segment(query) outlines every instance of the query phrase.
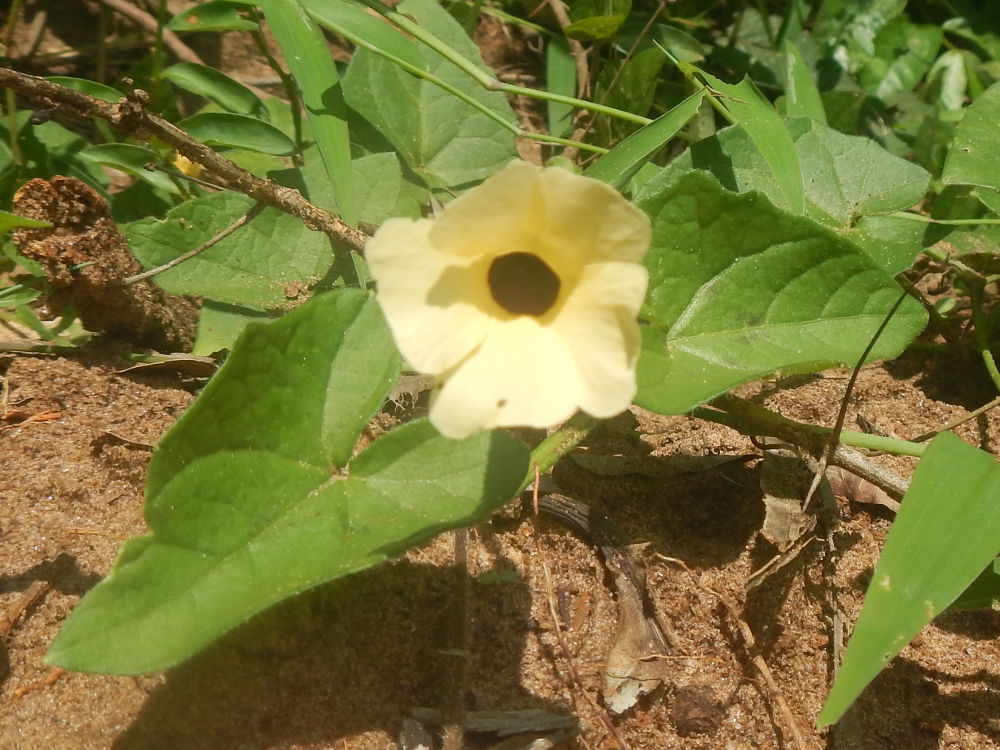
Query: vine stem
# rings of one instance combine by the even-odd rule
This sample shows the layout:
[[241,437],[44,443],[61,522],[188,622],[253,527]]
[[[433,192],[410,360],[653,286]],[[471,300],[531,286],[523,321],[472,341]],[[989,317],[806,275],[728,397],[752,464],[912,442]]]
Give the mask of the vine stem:
[[646,125],[653,121],[649,118],[597,103],[542,90],[501,82],[409,18],[377,0],[365,0],[365,4],[374,10],[395,26],[419,41],[456,66],[483,88],[511,95],[518,95],[566,104],[573,107],[603,114],[641,125]]
[[179,128],[147,110],[148,94],[137,89],[118,102],[108,103],[43,79],[0,67],[0,86],[22,95],[38,105],[108,122],[114,128],[142,139],[158,138],[172,147],[179,153],[225,181],[231,189],[245,194],[258,201],[300,218],[308,228],[328,234],[338,250],[362,252],[367,237],[365,233],[349,225],[336,215],[308,201],[297,191],[257,177],[193,138]]
[[578,412],[559,429],[539,444],[531,453],[529,464],[529,470],[520,487],[517,494],[521,493],[535,481],[536,472],[543,473],[551,468],[565,455],[575,448],[600,421],[582,412]]

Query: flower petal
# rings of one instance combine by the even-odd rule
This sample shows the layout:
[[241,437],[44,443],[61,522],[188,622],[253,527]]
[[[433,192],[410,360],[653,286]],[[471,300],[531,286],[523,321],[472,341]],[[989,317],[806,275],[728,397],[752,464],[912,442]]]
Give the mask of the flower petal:
[[433,222],[427,219],[415,220],[397,218],[387,220],[366,244],[365,255],[371,271],[378,284],[378,299],[401,354],[417,371],[433,374],[441,373],[467,357],[482,341],[489,323],[484,306],[493,304],[482,272],[467,261],[437,251],[428,237]]
[[462,257],[487,255],[491,257],[516,252],[532,252],[534,221],[531,217],[537,213],[538,202],[536,198],[542,168],[523,161],[513,161],[479,185],[446,205],[431,231],[431,241],[440,251]]
[[567,342],[581,382],[580,408],[595,417],[609,417],[624,411],[631,403],[636,391],[636,366],[640,345],[640,334],[636,316],[644,298],[648,277],[644,267],[630,263],[600,263],[587,266],[575,288],[551,326]]
[[441,433],[449,437],[462,438],[480,430],[503,426],[523,425],[542,428],[561,422],[572,415],[580,402],[580,374],[563,336],[551,328],[542,326],[531,318],[524,317],[506,322],[497,322],[492,326],[480,348],[450,374],[431,405],[430,420]]
[[[551,168],[543,170],[539,178],[544,215],[538,219],[538,232],[546,247],[537,250],[542,257],[563,256],[568,250],[575,254],[571,262],[577,265],[605,261],[640,262],[647,251],[651,240],[651,224],[645,213],[626,200],[610,186],[596,179],[583,177],[562,169]],[[560,264],[566,262],[564,258],[559,257]]]

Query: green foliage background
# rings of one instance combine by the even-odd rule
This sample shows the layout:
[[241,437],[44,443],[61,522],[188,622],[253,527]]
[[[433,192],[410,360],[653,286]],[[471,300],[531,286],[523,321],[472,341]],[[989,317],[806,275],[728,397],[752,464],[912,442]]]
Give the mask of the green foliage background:
[[[517,155],[517,138],[539,140],[545,156],[615,185],[647,212],[653,224],[637,403],[660,413],[686,413],[740,384],[778,372],[804,372],[900,355],[932,318],[977,357],[997,386],[995,289],[1000,217],[1000,28],[977,3],[892,0],[720,4],[694,0],[666,4],[625,0],[571,3],[568,26],[527,18],[521,3],[476,4],[407,0],[395,8],[347,0],[209,3],[162,22],[181,33],[269,29],[288,62],[287,98],[261,98],[246,86],[208,66],[143,59],[131,74],[154,94],[153,104],[192,136],[252,172],[298,191],[353,224],[424,214],[492,174]],[[126,543],[114,569],[73,614],[49,654],[50,662],[85,671],[136,673],[173,665],[259,610],[298,591],[381,561],[450,528],[472,525],[520,491],[533,453],[503,430],[454,443],[419,421],[401,427],[354,455],[358,436],[396,381],[401,364],[369,286],[362,255],[344,252],[293,217],[268,207],[242,231],[156,278],[167,291],[204,298],[197,353],[232,350],[227,362],[156,450],[148,479],[146,513],[151,533]],[[1000,545],[994,458],[942,432],[926,451],[886,548],[871,592],[821,722],[835,722],[881,666],[942,608],[990,604],[1000,593],[993,568]],[[172,149],[94,124],[86,137],[56,121],[36,124],[8,98],[8,115],[0,124],[0,193],[8,197],[29,178],[72,174],[104,193],[135,255],[148,268],[169,262],[245,215],[254,202],[239,193],[207,190],[171,172]],[[546,79],[531,89],[503,81],[484,64],[470,36],[477,10],[527,30],[538,39]],[[86,335],[51,330],[33,312],[45,285],[41,270],[6,244],[1,268],[13,282],[0,291],[0,314],[30,326],[55,345],[86,345]],[[901,275],[924,255],[949,265],[957,292],[972,301],[972,324],[950,316],[947,299],[936,307],[907,298],[880,331],[907,283]],[[510,93],[541,101],[549,133],[527,132],[510,106]],[[59,77],[52,80],[106,102],[124,93],[104,82]],[[591,96],[581,100],[573,48],[587,45]],[[289,287],[309,288],[314,299],[285,316]],[[354,52],[345,64],[330,54],[327,33],[348,41]],[[109,165],[135,178],[127,190],[110,194]],[[174,101],[180,93],[201,98],[197,111],[181,114]],[[940,503],[960,476],[962,504]],[[890,442],[881,446],[916,455],[924,447]],[[4,213],[0,230],[16,228],[23,220]]]

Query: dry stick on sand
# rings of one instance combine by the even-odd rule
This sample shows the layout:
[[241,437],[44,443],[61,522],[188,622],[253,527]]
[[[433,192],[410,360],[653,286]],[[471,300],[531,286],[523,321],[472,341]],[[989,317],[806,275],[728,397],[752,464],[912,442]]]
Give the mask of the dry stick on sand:
[[469,578],[468,551],[469,529],[460,529],[453,532],[454,546],[454,563],[455,595],[458,600],[453,608],[450,629],[450,661],[445,686],[446,693],[443,713],[442,750],[462,750],[464,743],[465,702],[469,681],[470,658],[469,607],[471,582]]
[[744,650],[770,690],[772,698],[787,725],[796,748],[806,750],[806,745],[792,713],[780,689],[764,659],[756,650],[756,640],[747,623],[741,618],[735,605],[724,595],[701,583],[683,560],[656,554],[655,557],[661,560],[678,566],[688,575],[696,587],[712,595],[720,602],[735,625],[743,641]]
[[20,596],[0,617],[0,639],[8,638],[18,620],[25,611],[48,590],[50,584],[44,580],[35,580]]
[[160,117],[147,111],[148,95],[137,89],[116,103],[104,102],[51,82],[0,67],[0,88],[9,88],[42,107],[71,113],[82,117],[103,119],[116,129],[142,139],[158,138],[172,147],[180,154],[225,181],[230,188],[263,203],[300,218],[308,228],[328,234],[337,250],[362,252],[367,237],[365,233],[347,224],[337,216],[307,201],[298,191],[255,176],[191,137],[183,131]]
[[[629,747],[605,710],[599,706],[583,686],[583,682],[572,655],[563,635],[550,572],[539,535],[533,532],[533,539],[545,582],[545,590],[549,612],[553,625],[553,632],[568,668],[573,686],[578,693],[582,695],[596,713],[602,724],[621,750],[628,750]],[[537,532],[539,501],[540,472],[537,463],[534,468],[535,476],[532,494],[535,527],[534,532]]]

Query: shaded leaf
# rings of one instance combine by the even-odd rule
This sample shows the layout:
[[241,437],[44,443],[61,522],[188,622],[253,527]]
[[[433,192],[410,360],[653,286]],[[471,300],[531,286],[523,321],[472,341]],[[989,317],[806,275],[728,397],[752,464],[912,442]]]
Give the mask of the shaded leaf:
[[179,189],[169,175],[156,169],[146,169],[147,164],[156,165],[162,162],[160,156],[151,150],[137,145],[120,143],[108,143],[89,146],[79,152],[80,157],[101,165],[114,168],[139,179],[158,189],[170,194],[179,194]]
[[248,324],[252,322],[259,322],[268,319],[268,315],[257,310],[219,302],[205,298],[201,308],[198,323],[198,330],[192,351],[194,355],[206,356],[230,349]]
[[783,197],[783,201],[792,214],[801,215],[804,209],[803,174],[792,138],[784,121],[771,105],[759,92],[747,76],[737,85],[728,84],[698,69],[699,74],[716,90],[725,95],[718,100],[754,144],[770,169]]
[[[349,104],[374,126],[398,151],[401,158],[431,186],[455,186],[483,179],[517,155],[512,132],[443,89],[427,81],[418,79],[384,58],[363,49],[355,52],[344,78],[344,94]],[[457,22],[433,0],[408,0],[397,9],[412,16],[431,33],[470,60],[480,61],[478,50]],[[421,47],[427,69],[440,80],[486,107],[506,121],[514,122],[513,113],[503,94],[482,89],[457,67],[432,51]]]
[[949,607],[950,610],[980,609],[993,607],[1000,602],[1000,560],[994,560]]
[[123,93],[109,86],[90,80],[64,76],[48,76],[46,80],[106,102],[117,102],[124,97]]
[[259,120],[269,120],[269,115],[261,100],[247,87],[214,68],[190,62],[179,62],[162,71],[162,76],[180,88],[207,98],[213,101],[228,112],[253,117]]
[[[576,96],[577,82],[576,66],[565,39],[556,36],[546,44],[546,89],[551,92],[571,97]],[[574,108],[567,103],[555,101],[546,101],[548,131],[553,136],[565,136],[572,130],[573,124]]]
[[[639,205],[652,217],[653,241],[646,262],[651,277],[643,315],[655,325],[643,329],[643,351],[640,359],[638,404],[660,413],[681,413],[737,385],[782,369],[814,370],[835,364],[853,366],[901,292],[898,286],[867,256],[847,240],[809,220],[788,215],[756,194],[731,194],[704,172],[692,172],[665,186],[659,180],[647,185]],[[925,313],[916,302],[906,299],[872,351],[871,359],[897,355],[925,325]]]
[[30,218],[22,216],[6,211],[0,210],[0,233],[4,233],[18,227],[40,228],[51,226],[50,222]]
[[210,2],[202,3],[187,9],[177,14],[167,23],[166,28],[175,32],[197,31],[258,30],[259,25],[241,15],[240,11],[245,9],[246,3],[242,2],[230,2],[226,0],[213,0]]

